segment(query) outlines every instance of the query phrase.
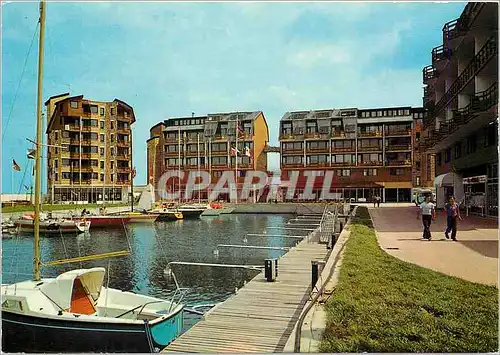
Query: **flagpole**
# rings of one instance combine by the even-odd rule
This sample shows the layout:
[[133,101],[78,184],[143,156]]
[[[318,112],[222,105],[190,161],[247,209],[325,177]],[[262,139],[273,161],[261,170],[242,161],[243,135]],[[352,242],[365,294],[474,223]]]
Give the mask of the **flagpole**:
[[[11,193],[13,196],[14,192],[14,167],[12,167],[11,172],[11,191],[12,191]],[[14,200],[12,195],[11,205],[13,206],[14,204]],[[14,159],[13,160],[14,162]]]
[[179,125],[178,132],[178,190],[179,194],[178,201],[179,205],[181,202],[180,189],[181,191],[180,184],[180,161],[181,157],[180,150],[180,144],[181,140],[180,136],[181,132],[180,127]]
[[[197,133],[197,156],[198,172],[198,176],[200,176],[200,153],[199,149],[200,147],[199,142],[200,144],[199,137],[199,133]],[[200,204],[200,188],[198,184],[198,204]]]
[[236,140],[235,155],[235,175],[236,201],[236,205],[238,202],[238,156],[238,136],[239,132],[238,119],[238,111],[236,114],[236,124],[235,129],[236,137],[235,142]]

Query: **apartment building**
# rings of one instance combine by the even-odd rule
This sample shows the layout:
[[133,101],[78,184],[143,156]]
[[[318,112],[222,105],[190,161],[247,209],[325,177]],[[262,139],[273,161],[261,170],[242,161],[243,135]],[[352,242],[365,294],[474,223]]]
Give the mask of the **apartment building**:
[[443,28],[443,43],[432,49],[432,64],[423,68],[424,96],[423,101],[428,114],[424,121],[422,137],[419,146],[422,159],[427,159],[430,155],[435,161],[435,175],[434,184],[436,188],[438,207],[442,207],[448,195],[454,195],[471,211],[494,216],[498,216],[498,106],[498,3],[468,3],[459,18],[445,24]]
[[[287,112],[280,121],[280,136],[282,181],[290,180],[292,171],[299,171],[299,183],[296,190],[296,198],[305,188],[305,176],[312,173],[315,177],[313,184],[313,192],[319,199],[326,171],[333,171],[334,177],[330,191],[339,199],[351,198],[357,201],[371,201],[376,194],[385,202],[402,202],[411,200],[412,176],[412,154],[414,138],[413,122],[415,117],[423,117],[424,112],[422,108],[414,109],[410,107],[395,107],[389,108],[358,109],[354,108]],[[315,171],[307,174],[306,171]]]
[[[267,171],[267,156],[263,149],[269,141],[269,131],[264,114],[260,111],[254,112],[238,112],[209,114],[205,116],[198,116],[171,118],[157,124],[150,129],[150,138],[147,142],[148,172],[149,180],[158,191],[158,181],[165,172],[175,170],[184,172],[197,170],[209,172],[211,176],[211,186],[200,192],[199,199],[206,199],[210,190],[222,175],[224,171],[234,171],[238,180],[238,189],[240,190],[247,172],[251,170]],[[188,174],[184,174],[186,178],[176,182],[171,179],[172,190],[184,190]],[[198,192],[194,191],[193,199],[198,198]]]
[[121,201],[127,201],[133,173],[131,162],[132,158],[132,137],[131,126],[135,121],[135,116],[133,108],[123,101],[116,99],[111,102],[104,102],[85,99],[83,95],[77,96],[71,96],[66,93],[49,98],[45,103],[48,121],[46,130],[48,146],[47,150],[48,172],[48,192],[53,202],[81,202],[89,203]]

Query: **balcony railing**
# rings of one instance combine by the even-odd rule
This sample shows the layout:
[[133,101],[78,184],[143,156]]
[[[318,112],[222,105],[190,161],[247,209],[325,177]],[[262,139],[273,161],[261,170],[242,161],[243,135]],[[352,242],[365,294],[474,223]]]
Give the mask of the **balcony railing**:
[[345,136],[345,132],[341,132],[335,131],[330,134],[330,136],[333,138],[344,138]]
[[469,2],[466,6],[462,14],[459,19],[452,20],[444,25],[443,30],[443,42],[454,39],[465,34],[468,29],[469,29],[471,22],[480,11],[484,5],[484,3],[476,2]]
[[398,160],[388,161],[386,165],[391,166],[406,166],[411,165],[411,160],[409,159],[405,159],[407,160]]
[[293,138],[293,134],[289,133],[285,133],[287,134],[281,134],[279,137],[280,140],[287,139],[291,139]]
[[437,69],[432,66],[434,65],[430,65],[423,68],[423,83],[425,84],[432,79],[436,78],[438,77],[438,73]]
[[332,162],[331,165],[334,166],[353,166],[356,164],[353,162]]
[[336,153],[339,152],[352,152],[356,150],[354,146],[350,147],[343,147],[339,148],[335,147],[332,147],[332,152]]
[[358,151],[361,152],[366,152],[381,151],[383,150],[382,146],[370,146],[366,147],[358,147]]
[[391,144],[386,147],[386,151],[407,151],[412,149],[411,145],[407,144]]
[[306,152],[313,152],[317,153],[322,152],[328,152],[330,151],[329,147],[323,147],[317,148],[319,147],[314,148],[310,147],[307,147],[306,150]]
[[358,137],[382,137],[382,131],[377,131],[375,132],[358,132]]
[[292,149],[288,148],[283,148],[283,153],[301,153],[303,152],[303,148],[297,148],[299,149],[291,148]]
[[308,167],[325,167],[329,166],[329,163],[327,162],[310,162],[305,165]]
[[402,130],[396,130],[386,131],[385,136],[404,136],[411,135],[412,132],[411,129],[406,129]]
[[432,60],[433,64],[438,61],[451,58],[452,52],[453,51],[449,48],[445,48],[444,44],[439,46],[432,49]]
[[359,164],[357,165],[364,166],[382,166],[383,164],[383,162],[381,161],[362,161],[357,163]]
[[172,143],[183,143],[184,141],[182,137],[180,139],[176,137],[165,137],[165,142]]
[[302,163],[282,163],[282,166],[289,168],[300,167],[304,167],[304,164]]
[[305,138],[319,138],[319,133],[317,132],[312,132],[308,133],[305,133]]
[[454,99],[469,82],[487,63],[491,59],[497,54],[498,48],[495,36],[492,36],[484,45],[469,64],[451,86],[447,92],[443,96],[436,105],[432,114],[432,119],[428,120],[426,127],[430,124],[441,111],[446,106]]

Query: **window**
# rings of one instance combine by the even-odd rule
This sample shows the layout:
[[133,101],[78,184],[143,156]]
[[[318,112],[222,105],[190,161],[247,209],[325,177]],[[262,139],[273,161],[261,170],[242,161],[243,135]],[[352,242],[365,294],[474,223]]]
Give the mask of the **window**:
[[104,134],[100,134],[100,142],[105,142],[105,135]]
[[462,146],[460,142],[455,145],[455,159],[457,159],[461,157]]
[[73,109],[77,109],[78,107],[78,102],[76,101],[71,101],[71,108]]
[[404,112],[404,114],[405,116],[409,116],[410,114],[410,110],[409,109],[405,109]]
[[58,160],[56,159],[54,163],[55,163],[55,167],[57,170],[58,166]]
[[100,115],[103,116],[105,115],[105,109],[101,107],[100,110]]
[[62,131],[61,134],[62,138],[69,138],[69,136],[70,136],[68,131]]
[[55,147],[55,154],[58,154],[58,147]]
[[110,168],[113,169],[114,169],[114,161],[110,161]]
[[114,180],[114,176],[112,173],[110,177],[111,178],[111,182],[115,181]]
[[111,121],[111,123],[110,121],[111,129],[114,129],[114,121]]
[[404,110],[400,109],[399,111],[398,109],[398,116],[403,116],[404,114]]
[[98,112],[98,107],[95,105],[91,105],[90,108],[90,112],[95,114],[96,113]]
[[110,149],[111,156],[114,156],[114,149],[112,146]]
[[467,138],[467,153],[470,154],[475,153],[477,148],[477,145],[476,138],[474,135]]
[[62,175],[62,179],[70,179],[70,173],[68,172],[63,172]]
[[100,155],[103,156],[104,156],[104,148],[101,147],[100,150]]
[[377,174],[377,169],[364,169],[363,174],[365,176],[376,176]]
[[377,111],[377,117],[382,117],[383,113],[382,111]]
[[62,159],[62,166],[69,166],[70,164],[70,160],[68,159]]
[[417,142],[418,141],[420,140],[420,132],[416,132],[415,138]]
[[436,156],[437,165],[440,166],[442,165],[442,154],[440,153],[439,152]]
[[100,161],[100,168],[103,169],[104,169],[104,161]]
[[104,129],[105,127],[105,122],[104,121],[100,121],[100,129]]
[[100,181],[104,181],[104,174],[100,174]]
[[445,163],[447,163],[451,161],[451,148],[450,148],[446,150],[445,153]]
[[114,134],[111,134],[111,141],[113,144],[114,140]]
[[403,168],[390,168],[389,173],[392,176],[403,176],[405,171],[404,170]]
[[112,116],[113,115],[115,114],[115,110],[112,106],[112,108],[110,108],[110,112]]
[[212,157],[212,165],[227,165],[227,157],[225,156],[223,157]]

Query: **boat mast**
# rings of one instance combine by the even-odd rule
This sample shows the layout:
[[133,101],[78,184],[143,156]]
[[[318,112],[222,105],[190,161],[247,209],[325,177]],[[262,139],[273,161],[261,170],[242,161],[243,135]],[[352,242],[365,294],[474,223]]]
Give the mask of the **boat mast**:
[[35,208],[34,231],[34,280],[36,281],[40,280],[40,238],[39,234],[40,228],[40,209],[41,187],[41,168],[42,116],[42,96],[43,84],[42,80],[43,76],[44,40],[45,26],[45,0],[40,0],[40,16],[39,20],[40,26],[39,49],[38,74],[37,105],[37,126],[36,143],[35,166]]
[[132,137],[133,135],[132,128],[130,125],[130,159],[131,171],[130,175],[131,179],[131,212],[135,211],[134,210],[134,181],[133,183],[134,178],[134,174],[133,157],[133,152]]

